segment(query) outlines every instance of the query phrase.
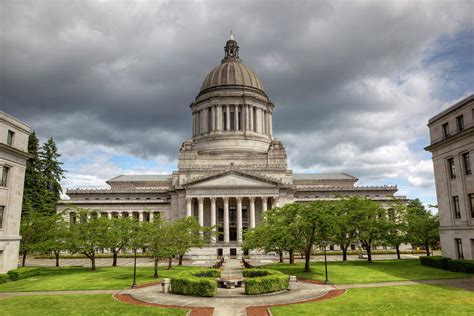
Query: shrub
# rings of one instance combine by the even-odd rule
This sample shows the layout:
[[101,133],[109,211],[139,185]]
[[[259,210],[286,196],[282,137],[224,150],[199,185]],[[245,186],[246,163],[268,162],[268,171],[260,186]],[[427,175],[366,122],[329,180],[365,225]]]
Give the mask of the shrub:
[[473,273],[474,273],[474,260],[449,260],[447,264],[448,264],[448,270],[456,272]]
[[7,274],[0,274],[0,284],[1,284],[5,283],[9,281],[9,278]]
[[173,293],[187,295],[210,297],[216,296],[217,290],[217,282],[218,281],[214,280],[220,276],[220,271],[216,269],[209,269],[205,270],[201,270],[192,272],[185,272],[178,274],[171,278],[171,290]]
[[448,268],[448,264],[451,259],[449,258],[444,257],[440,256],[421,256],[420,259],[420,263],[423,265],[430,266],[435,268],[439,268],[447,270]]
[[27,267],[24,267],[12,270],[11,270],[7,272],[9,278],[13,281],[15,281],[27,278],[38,275],[40,274],[40,270],[39,268]]
[[245,293],[248,295],[253,295],[266,293],[270,293],[280,291],[288,289],[289,283],[289,276],[278,271],[267,269],[246,269],[242,272],[245,278]]

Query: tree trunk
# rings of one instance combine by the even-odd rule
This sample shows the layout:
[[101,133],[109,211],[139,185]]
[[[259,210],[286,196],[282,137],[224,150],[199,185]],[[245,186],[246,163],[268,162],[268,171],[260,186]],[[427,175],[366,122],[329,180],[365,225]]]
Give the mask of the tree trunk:
[[283,263],[283,253],[281,250],[279,253],[279,262],[282,263]]
[[427,242],[425,242],[425,248],[427,256],[431,256],[430,255],[429,247]]
[[341,245],[343,260],[343,261],[347,261],[347,250],[348,246]]
[[95,254],[94,252],[91,256],[91,262],[92,264],[91,271],[96,271],[96,261]]
[[171,269],[172,267],[172,257],[170,257],[168,261],[168,269]]
[[372,258],[371,249],[371,245],[366,245],[367,254],[368,258],[368,262],[372,263]]
[[180,254],[178,258],[178,262],[179,266],[182,266],[183,257],[184,256]]
[[118,254],[117,253],[117,249],[115,248],[114,247],[112,251],[113,253],[113,260],[112,267],[116,267],[117,265],[117,258]]
[[310,260],[312,249],[312,245],[305,249],[305,265],[304,272],[310,272]]
[[54,254],[55,253],[56,264],[54,265],[57,267],[59,267],[59,258],[60,254],[58,250],[57,253],[55,250]]
[[290,264],[294,264],[294,252],[295,251],[291,250],[289,252],[289,262]]
[[158,267],[159,257],[156,257],[154,261],[155,261],[154,264],[154,276],[152,277],[157,278],[158,278]]
[[402,259],[401,258],[400,252],[399,245],[396,245],[395,248],[396,248],[397,256],[398,259]]
[[27,251],[25,251],[23,252],[22,261],[22,267],[25,267],[27,254]]

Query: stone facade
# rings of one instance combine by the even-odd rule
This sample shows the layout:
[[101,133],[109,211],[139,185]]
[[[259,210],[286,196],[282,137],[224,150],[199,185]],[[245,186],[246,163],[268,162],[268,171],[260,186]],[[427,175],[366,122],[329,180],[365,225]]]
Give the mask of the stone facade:
[[474,177],[472,170],[474,163],[474,95],[471,95],[430,119],[428,125],[430,130],[431,144],[425,149],[432,153],[440,223],[440,239],[443,256],[455,259],[474,259]]
[[30,156],[27,152],[30,129],[26,124],[0,111],[0,273],[5,273],[10,270],[17,268],[20,240],[21,238],[19,234],[24,182],[26,163]]
[[235,40],[230,39],[225,46],[225,58],[206,77],[197,96],[190,106],[192,114],[192,138],[183,142],[179,151],[178,170],[169,175],[122,175],[107,181],[110,190],[86,190],[82,189],[66,190],[71,200],[59,202],[58,211],[62,211],[71,205],[99,209],[106,216],[130,215],[147,220],[158,215],[172,221],[187,216],[195,216],[203,226],[215,226],[222,234],[216,239],[210,237],[208,246],[201,249],[192,249],[190,257],[212,259],[219,255],[230,256],[241,256],[242,232],[259,224],[265,212],[273,207],[294,202],[304,202],[322,199],[334,199],[338,196],[363,196],[386,203],[395,198],[396,186],[360,187],[355,185],[357,178],[344,173],[314,174],[295,174],[288,168],[286,151],[282,142],[273,137],[272,117],[274,105],[264,91],[262,83],[254,72],[244,65],[239,57],[239,48]]

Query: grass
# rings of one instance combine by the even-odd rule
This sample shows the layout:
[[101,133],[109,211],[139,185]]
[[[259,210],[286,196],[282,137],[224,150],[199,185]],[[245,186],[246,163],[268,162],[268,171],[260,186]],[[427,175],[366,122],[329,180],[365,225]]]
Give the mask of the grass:
[[[473,274],[468,274],[443,270],[429,267],[421,265],[419,260],[382,260],[371,263],[364,261],[328,262],[328,272],[330,284],[374,283],[377,282],[396,281],[434,279],[473,277]],[[304,273],[304,263],[297,263],[293,265],[279,263],[266,265],[265,267],[281,271],[289,275],[294,275],[301,279],[319,280],[325,281],[324,268],[324,263],[320,262],[314,263],[312,261],[311,266],[312,272],[308,273]]]
[[277,307],[272,307],[271,311],[274,316],[303,315],[474,315],[474,292],[471,292],[451,287],[436,285],[412,285],[408,286],[399,286],[375,288],[363,288],[349,289],[347,293],[342,296],[324,301]]
[[9,298],[0,300],[0,316],[13,315],[45,315],[52,316],[56,315],[60,316],[67,315],[164,315],[186,315],[187,310],[183,309],[178,309],[138,306],[117,301],[109,294],[101,294],[99,295],[82,295],[40,296],[18,297]]
[[[60,268],[41,268],[40,275],[17,281],[0,284],[0,292],[37,291],[68,290],[94,290],[111,289],[109,290],[121,289],[132,286],[133,280],[133,268],[129,267],[98,267],[96,271],[92,272],[89,268],[75,267],[62,267]],[[137,269],[137,284],[147,283],[157,281],[153,276],[153,267],[142,267]],[[160,278],[169,277],[178,272],[200,269],[197,267],[177,266],[169,270],[166,268],[160,268],[158,272]]]

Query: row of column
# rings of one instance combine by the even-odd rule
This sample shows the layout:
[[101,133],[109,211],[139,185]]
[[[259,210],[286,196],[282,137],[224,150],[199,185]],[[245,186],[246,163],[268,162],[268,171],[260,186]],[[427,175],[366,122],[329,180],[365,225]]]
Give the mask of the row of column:
[[[194,136],[208,133],[214,131],[234,131],[238,130],[245,131],[251,131],[272,136],[272,112],[250,105],[215,105],[193,112],[193,134]],[[231,113],[233,113],[233,117],[231,117]]]
[[[122,217],[126,218],[131,217],[138,219],[140,221],[153,221],[153,217],[160,217],[160,212],[138,211],[124,211],[120,212],[116,211],[101,211],[99,212],[92,212],[87,215],[88,219],[98,218],[98,216],[111,219],[111,218]],[[77,221],[77,215],[74,211],[69,214],[70,217],[70,221],[73,222]]]
[[[223,201],[224,217],[223,215],[224,241],[225,243],[229,243],[230,239],[229,214],[229,197],[222,197]],[[237,241],[242,242],[242,200],[245,197],[234,197],[237,201]],[[255,203],[256,197],[248,197],[249,201],[249,227],[254,229],[256,224],[255,215]],[[214,230],[217,223],[216,204],[217,197],[209,197],[211,208],[211,225]],[[198,197],[198,221],[201,226],[204,226],[204,197]],[[187,200],[186,211],[186,216],[192,216],[192,204],[193,198],[188,196]],[[262,212],[266,212],[268,208],[268,197],[261,197],[262,205]],[[273,197],[273,207],[278,207],[278,197]],[[211,242],[216,244],[216,240],[215,236],[211,236]]]

